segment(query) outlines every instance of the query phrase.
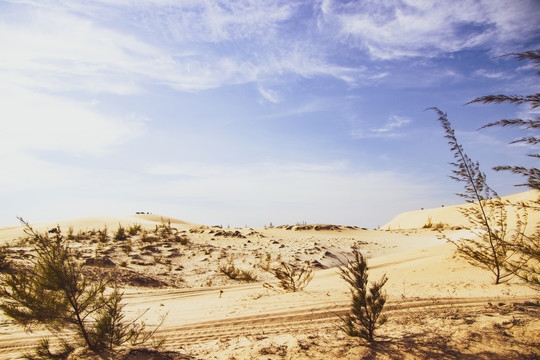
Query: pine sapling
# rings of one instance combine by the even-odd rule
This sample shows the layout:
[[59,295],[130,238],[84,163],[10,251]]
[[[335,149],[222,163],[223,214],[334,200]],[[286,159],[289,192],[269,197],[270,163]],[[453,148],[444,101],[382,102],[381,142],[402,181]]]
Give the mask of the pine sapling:
[[370,342],[374,341],[375,330],[385,323],[387,318],[381,315],[387,298],[382,289],[388,279],[385,275],[378,281],[372,283],[368,286],[368,269],[367,262],[355,246],[353,249],[353,260],[349,261],[347,265],[341,268],[341,277],[349,284],[352,298],[351,309],[351,313],[341,318],[343,323],[340,325],[340,329],[350,336],[364,339]]

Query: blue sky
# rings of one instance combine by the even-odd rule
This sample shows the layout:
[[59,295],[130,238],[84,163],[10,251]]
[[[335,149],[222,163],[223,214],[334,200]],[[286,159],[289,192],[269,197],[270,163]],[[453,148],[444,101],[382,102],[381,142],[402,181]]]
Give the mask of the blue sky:
[[491,166],[506,164],[534,165],[524,157],[532,148],[506,144],[522,134],[514,131],[497,129],[475,130],[487,122],[500,119],[533,116],[526,107],[463,104],[478,96],[495,93],[528,94],[538,91],[538,82],[528,64],[496,56],[540,47],[540,1],[490,0],[435,1],[415,0],[369,1],[322,1],[90,0],[0,1],[0,199],[0,225],[17,224],[16,215],[34,222],[93,215],[124,215],[143,210],[209,225],[262,226],[266,224],[329,223],[377,227],[404,211],[462,203],[454,194],[462,189],[448,177],[452,158],[435,113],[424,109],[436,106],[447,112],[467,153],[481,164],[491,185],[503,195],[523,190],[512,186],[521,179],[490,171]]

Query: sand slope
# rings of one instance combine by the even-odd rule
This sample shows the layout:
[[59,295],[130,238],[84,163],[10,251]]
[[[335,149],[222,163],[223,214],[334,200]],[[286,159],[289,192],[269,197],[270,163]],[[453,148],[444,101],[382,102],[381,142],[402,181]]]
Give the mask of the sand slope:
[[[126,263],[123,269],[159,278],[172,285],[156,287],[125,285],[127,317],[135,318],[146,310],[144,318],[150,325],[158,323],[160,316],[168,315],[157,335],[166,339],[165,349],[191,354],[198,359],[413,359],[450,359],[473,358],[487,359],[536,358],[540,341],[540,298],[538,291],[515,279],[500,285],[493,285],[493,275],[488,271],[474,266],[455,254],[454,246],[444,241],[436,231],[421,228],[429,215],[434,223],[460,224],[459,212],[450,207],[402,214],[385,226],[388,230],[366,230],[344,227],[329,227],[324,230],[295,230],[291,228],[224,229],[193,224],[174,219],[169,220],[181,236],[188,238],[189,243],[156,242],[150,247],[133,237],[131,252],[125,254],[115,242],[108,243],[109,255],[115,264]],[[339,316],[348,313],[350,306],[350,294],[346,283],[340,278],[337,266],[349,257],[354,244],[369,258],[370,279],[377,279],[385,274],[389,279],[385,287],[388,297],[386,312],[390,321],[379,330],[378,342],[371,346],[349,338],[338,330]],[[263,283],[276,284],[276,280],[259,266],[268,255],[274,260],[319,265],[312,281],[303,291],[292,293],[267,289]],[[29,334],[0,316],[0,359],[19,359],[21,352],[29,350],[45,333],[39,331]],[[125,226],[137,223],[150,230],[163,222],[160,216],[134,215],[123,217],[93,217],[59,222],[62,228],[74,227],[74,231],[101,228],[106,225],[112,230],[120,223]],[[218,271],[218,266],[232,256],[239,267],[255,271],[258,282],[246,283],[228,279]],[[96,245],[90,242],[76,245],[82,259],[93,257]],[[21,228],[0,228],[0,240],[9,243]],[[471,231],[446,228],[442,233],[453,239],[469,236]],[[516,194],[513,199],[527,200],[536,193]],[[57,224],[36,224],[36,228],[47,229]],[[155,258],[172,260],[168,264]],[[25,249],[17,248],[16,255]]]
[[[460,208],[469,208],[475,205],[469,204],[464,205],[450,206],[438,208],[420,210],[407,212],[400,214],[382,227],[381,230],[396,229],[420,229],[430,222],[433,224],[441,223],[448,227],[468,227],[470,224],[459,211]],[[528,202],[536,200],[540,197],[540,192],[533,190],[511,195],[501,198],[513,203],[524,202]],[[540,221],[540,212],[531,212],[529,222],[534,225]],[[508,218],[511,225],[515,220],[515,212],[513,208],[508,208]]]

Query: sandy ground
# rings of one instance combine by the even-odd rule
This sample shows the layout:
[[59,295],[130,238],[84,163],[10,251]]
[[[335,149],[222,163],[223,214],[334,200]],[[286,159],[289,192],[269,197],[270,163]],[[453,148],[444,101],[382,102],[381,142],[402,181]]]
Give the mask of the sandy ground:
[[[80,258],[87,263],[88,276],[98,276],[105,272],[114,274],[123,285],[127,314],[133,318],[141,314],[150,326],[166,316],[156,338],[166,340],[161,349],[180,352],[197,359],[332,359],[536,359],[540,358],[540,297],[538,291],[514,278],[506,284],[494,285],[491,273],[474,266],[455,254],[454,246],[441,239],[440,232],[422,228],[429,216],[434,223],[441,221],[446,224],[443,234],[455,240],[470,235],[469,230],[455,228],[464,226],[454,207],[403,213],[380,230],[370,230],[339,226],[288,226],[269,228],[221,229],[153,215],[136,215],[116,218],[92,217],[58,222],[64,234],[73,229],[71,243]],[[348,258],[355,244],[369,260],[371,280],[379,279],[384,273],[389,279],[385,287],[388,298],[386,313],[389,320],[378,332],[377,341],[371,345],[344,335],[338,328],[340,315],[346,314],[350,306],[350,294],[346,284],[339,276],[337,267]],[[304,290],[293,293],[270,289],[266,284],[276,285],[276,279],[264,269],[280,261],[312,266],[315,271],[314,278]],[[21,353],[28,350],[47,333],[39,330],[29,334],[4,317],[0,317],[0,359],[19,359]],[[169,226],[175,234],[174,238],[144,237],[139,233],[130,237],[128,243],[111,239],[101,243],[88,234],[107,225],[111,237],[120,224],[127,227],[139,224],[151,234]],[[0,241],[9,244],[10,256],[22,263],[32,256],[20,227],[0,228]],[[257,280],[253,282],[233,280],[220,273],[219,265],[232,262],[240,269],[251,271]],[[42,232],[58,224],[34,224],[35,229]],[[532,198],[537,194],[529,192],[518,196]]]

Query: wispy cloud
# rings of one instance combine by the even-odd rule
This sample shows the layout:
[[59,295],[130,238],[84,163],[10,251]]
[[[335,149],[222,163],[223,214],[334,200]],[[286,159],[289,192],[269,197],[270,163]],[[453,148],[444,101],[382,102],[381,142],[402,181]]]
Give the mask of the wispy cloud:
[[[346,67],[329,62],[324,48],[313,38],[306,39],[284,36],[282,23],[293,22],[297,6],[284,2],[246,1],[236,2],[192,2],[142,1],[135,3],[128,1],[96,1],[88,3],[64,2],[27,2],[25,7],[7,10],[17,14],[17,22],[9,21],[7,15],[0,23],[0,47],[12,49],[0,58],[0,66],[12,79],[29,86],[57,91],[77,90],[113,93],[123,95],[142,92],[147,84],[164,84],[181,91],[198,91],[227,85],[263,81],[293,75],[304,77],[329,76],[353,83],[361,74],[357,67]],[[136,31],[126,35],[126,27],[135,27]],[[126,23],[125,12],[131,14],[131,23]],[[100,18],[104,13],[105,21]]]
[[281,97],[277,91],[260,86],[259,87],[258,89],[263,98],[273,103],[278,103],[281,101]]
[[365,1],[344,3],[332,0],[324,0],[322,4],[324,21],[328,24],[334,24],[340,28],[344,42],[366,48],[374,58],[387,59],[422,56],[435,56],[445,52],[452,52],[477,46],[490,47],[494,52],[501,49],[493,49],[493,44],[508,44],[527,35],[534,34],[537,30],[537,19],[540,12],[540,4],[533,0],[518,2],[505,0],[459,1],[446,2],[407,0],[393,2]]
[[377,128],[356,128],[351,131],[351,136],[356,139],[369,138],[383,138],[394,137],[402,135],[401,129],[411,123],[412,121],[410,118],[396,115],[392,115],[388,120],[383,127]]
[[504,79],[509,77],[509,75],[505,73],[501,72],[495,72],[484,69],[477,69],[473,74],[473,76],[480,77],[482,77],[490,79]]

